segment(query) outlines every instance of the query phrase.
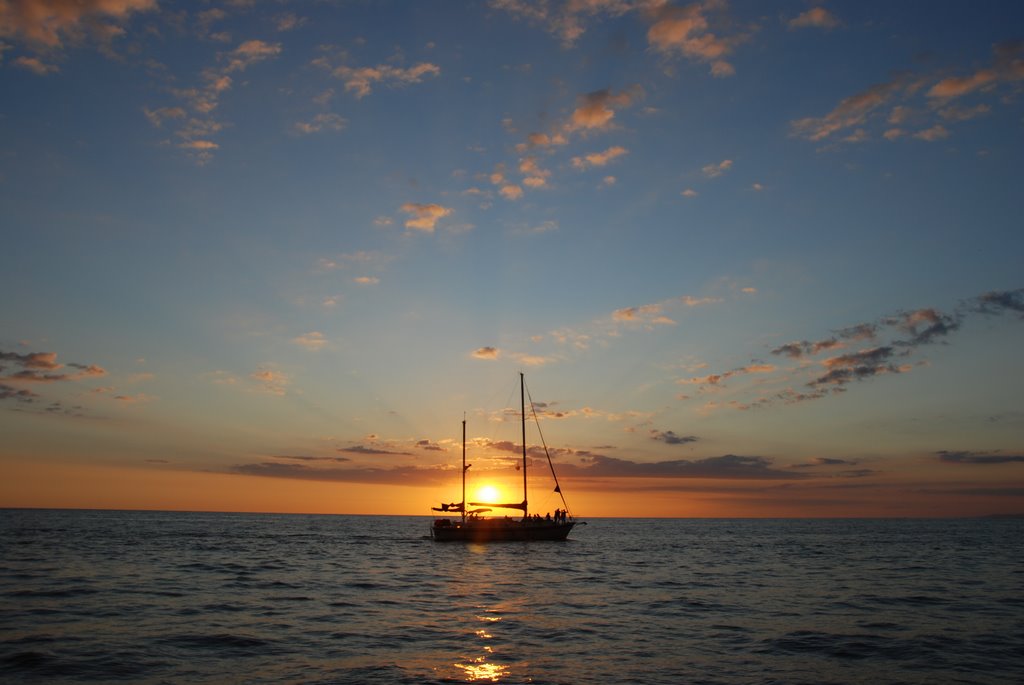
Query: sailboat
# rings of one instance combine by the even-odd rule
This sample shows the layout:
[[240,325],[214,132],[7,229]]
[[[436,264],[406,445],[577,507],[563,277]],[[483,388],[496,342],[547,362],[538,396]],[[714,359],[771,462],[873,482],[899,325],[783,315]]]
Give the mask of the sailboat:
[[[520,373],[522,436],[522,452],[523,498],[521,502],[503,503],[467,502],[465,494],[467,465],[466,460],[466,420],[462,422],[463,449],[462,454],[462,498],[460,502],[446,503],[432,510],[448,514],[458,514],[458,517],[435,518],[431,527],[432,540],[440,542],[564,541],[578,521],[570,514],[545,444],[544,449],[555,485],[554,491],[560,495],[565,509],[556,511],[555,517],[530,515],[527,494],[526,398],[524,374]],[[494,509],[520,510],[523,516],[484,516]]]

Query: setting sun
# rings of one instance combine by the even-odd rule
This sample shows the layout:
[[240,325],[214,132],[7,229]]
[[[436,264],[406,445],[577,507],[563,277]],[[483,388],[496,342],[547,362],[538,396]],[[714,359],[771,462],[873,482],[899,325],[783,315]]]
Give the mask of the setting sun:
[[476,491],[476,495],[475,500],[480,502],[493,503],[499,502],[501,497],[501,491],[496,487],[492,485],[485,485],[480,487]]

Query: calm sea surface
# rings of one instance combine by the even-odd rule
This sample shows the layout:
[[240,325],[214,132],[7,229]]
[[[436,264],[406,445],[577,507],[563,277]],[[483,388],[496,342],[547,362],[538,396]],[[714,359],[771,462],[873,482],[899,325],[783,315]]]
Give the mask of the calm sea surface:
[[0,682],[263,683],[785,683],[1024,683],[1024,520],[657,520],[597,519],[575,530],[567,543],[439,544],[428,539],[428,518],[75,511],[2,510],[0,522]]

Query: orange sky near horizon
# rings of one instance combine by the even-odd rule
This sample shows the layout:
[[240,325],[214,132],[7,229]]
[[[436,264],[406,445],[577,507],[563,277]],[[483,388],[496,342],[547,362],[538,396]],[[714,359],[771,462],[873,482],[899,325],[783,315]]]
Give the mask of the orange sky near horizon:
[[[0,506],[7,508],[48,508],[376,515],[434,515],[429,508],[439,504],[438,494],[451,494],[445,501],[458,501],[460,487],[454,474],[451,487],[372,485],[175,470],[50,462],[30,464],[24,462],[10,465],[0,486]],[[923,488],[919,478],[900,477],[865,488],[835,490],[824,483],[767,485],[762,482],[696,478],[683,487],[662,479],[621,479],[613,483],[596,478],[562,483],[571,512],[578,517],[696,518],[965,517],[1021,513],[1013,507],[970,496],[953,497],[944,489],[964,485],[958,481],[935,481]],[[531,513],[546,513],[562,506],[557,494],[540,485],[531,491]],[[514,485],[493,480],[504,500],[519,501]],[[467,487],[467,499],[473,501],[483,484]],[[516,511],[494,510],[491,515],[516,515]]]

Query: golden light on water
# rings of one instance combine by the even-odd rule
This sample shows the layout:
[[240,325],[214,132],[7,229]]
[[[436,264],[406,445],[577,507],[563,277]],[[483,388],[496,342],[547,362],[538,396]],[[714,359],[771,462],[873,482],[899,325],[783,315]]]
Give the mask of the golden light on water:
[[[463,671],[467,682],[499,682],[510,674],[510,668],[506,665],[498,664],[487,661],[487,654],[472,660],[468,663],[459,663],[453,664],[459,669]],[[489,648],[484,648],[489,653]]]

